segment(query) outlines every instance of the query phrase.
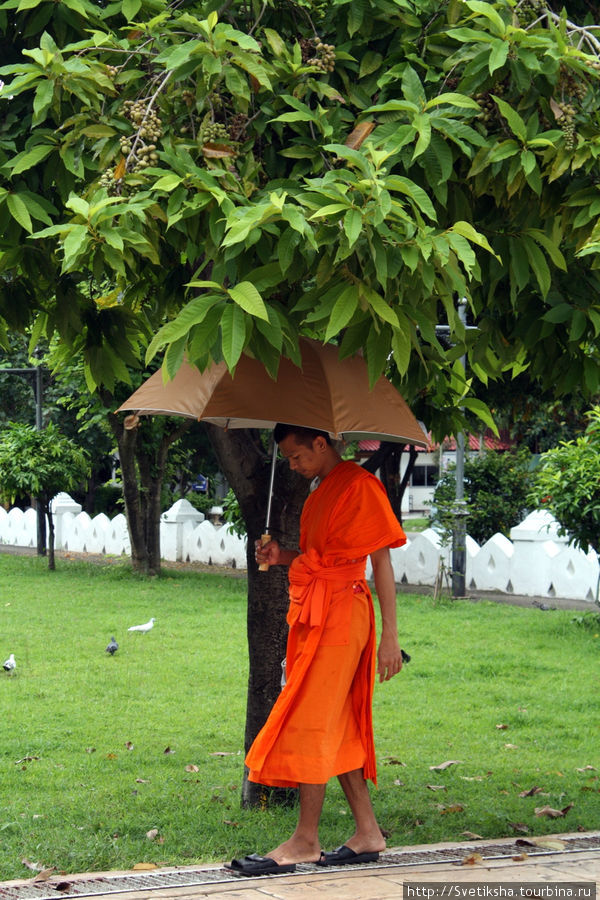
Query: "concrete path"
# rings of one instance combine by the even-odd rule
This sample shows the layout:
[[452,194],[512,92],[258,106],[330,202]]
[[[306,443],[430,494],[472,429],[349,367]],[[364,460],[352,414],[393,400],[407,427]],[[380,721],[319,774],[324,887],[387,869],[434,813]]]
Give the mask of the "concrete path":
[[0,883],[0,900],[41,900],[59,897],[105,897],[118,893],[121,900],[274,900],[392,900],[558,900],[595,900],[595,892],[600,881],[600,832],[546,837],[556,848],[518,845],[515,839],[504,839],[493,842],[455,843],[405,847],[386,851],[375,865],[319,871],[316,866],[301,866],[295,874],[254,878],[233,877],[221,867],[163,869],[145,872],[101,873],[74,876],[54,875],[44,882],[18,881]]

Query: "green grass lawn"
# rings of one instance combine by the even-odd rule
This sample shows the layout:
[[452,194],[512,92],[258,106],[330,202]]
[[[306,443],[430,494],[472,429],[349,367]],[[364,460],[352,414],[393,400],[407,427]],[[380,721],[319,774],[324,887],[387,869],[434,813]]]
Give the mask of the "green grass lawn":
[[[141,861],[172,865],[217,861],[254,851],[267,852],[292,830],[297,813],[292,809],[240,810],[247,670],[245,629],[246,579],[170,570],[158,579],[135,578],[125,565],[98,565],[58,560],[56,573],[48,572],[44,559],[0,555],[0,663],[13,651],[19,668],[13,677],[0,671],[0,880],[30,875],[22,859],[70,872],[128,868]],[[433,602],[431,598],[403,594],[398,601],[403,644],[413,657],[400,676],[376,688],[374,710],[380,786],[372,793],[379,821],[388,834],[388,846],[463,839],[466,831],[489,837],[600,829],[598,714],[600,629],[575,624],[573,612],[460,601]],[[320,835],[324,848],[340,845],[352,829],[338,785],[330,783]],[[147,634],[127,633],[128,626],[146,621],[155,615],[155,628]],[[121,647],[113,658],[104,649],[113,633]],[[562,817],[537,816],[535,809],[567,810]],[[430,767],[460,761],[436,771]]]

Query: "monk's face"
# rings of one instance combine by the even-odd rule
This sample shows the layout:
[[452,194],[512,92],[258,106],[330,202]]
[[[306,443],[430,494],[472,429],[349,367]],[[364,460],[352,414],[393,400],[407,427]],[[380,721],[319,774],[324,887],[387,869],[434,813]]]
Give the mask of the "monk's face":
[[306,478],[311,480],[317,476],[323,476],[323,470],[328,458],[328,450],[331,446],[321,437],[315,438],[310,445],[299,443],[293,433],[282,440],[279,446],[282,454],[288,461],[291,469]]

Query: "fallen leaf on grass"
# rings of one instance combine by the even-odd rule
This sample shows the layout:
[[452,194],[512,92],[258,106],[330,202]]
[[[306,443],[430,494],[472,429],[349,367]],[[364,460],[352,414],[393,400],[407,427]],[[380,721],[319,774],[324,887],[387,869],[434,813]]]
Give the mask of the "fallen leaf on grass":
[[154,828],[150,830],[146,833],[146,835],[147,839],[152,841],[156,839],[158,835],[159,834],[158,829]]
[[85,752],[89,754],[97,752],[95,747],[89,747],[85,749]]
[[466,865],[470,865],[483,864],[484,860],[481,854],[474,852],[465,857],[461,862],[462,866]]
[[193,764],[189,764],[185,766],[185,770],[186,772],[195,773],[199,772],[199,768],[197,765]]
[[226,825],[233,827],[239,827],[239,823],[234,821],[225,819],[226,820],[223,820]]
[[399,779],[395,779],[393,783],[396,786],[405,786],[405,783]]
[[442,785],[433,785],[430,784],[426,785],[427,789],[434,791],[446,790],[446,786]]
[[125,744],[125,746],[128,751],[132,751],[134,749],[134,745],[131,741],[127,741]]
[[407,764],[396,758],[392,757],[385,757],[383,760],[384,763],[388,765],[396,765],[401,766],[406,768]]
[[149,783],[149,779],[137,778],[135,780],[136,783],[146,784]]
[[511,743],[507,743],[504,745],[504,749],[511,750],[513,750],[518,749],[517,745],[515,745]]
[[470,831],[465,831],[461,833],[461,835],[474,840],[483,840],[482,836],[476,833],[474,833]]
[[442,815],[446,814],[459,812],[464,811],[464,805],[458,804],[453,804],[449,806],[445,806],[442,804],[438,804],[438,809]]
[[523,791],[519,793],[519,797],[529,797],[539,793],[542,791],[542,788],[538,786],[534,786],[528,790]]
[[534,809],[535,815],[539,817],[542,816],[547,816],[551,818],[556,818],[565,816],[568,811],[572,808],[573,804],[569,804],[561,810],[555,809],[549,806],[546,806]]
[[508,822],[509,826],[514,830],[524,834],[527,834],[529,831],[529,827],[524,823],[518,823]]
[[585,765],[587,766],[581,768],[577,768],[576,771],[582,773],[588,771],[596,771],[596,767],[595,767],[591,765]]
[[484,780],[483,776],[459,776],[462,780],[474,782],[480,782]]
[[175,752],[170,746],[167,746],[163,752],[166,755],[171,754]]
[[210,756],[215,757],[224,757],[237,755],[233,752],[217,751],[218,752],[213,752],[209,754]]
[[136,871],[149,871],[158,868],[158,866],[156,863],[148,862],[144,862],[140,863],[137,863],[132,866],[132,869]]
[[506,730],[509,728],[508,724],[500,723],[502,724],[496,724],[496,729],[501,730]]
[[437,765],[433,766],[429,766],[430,771],[440,771],[444,770],[453,765],[460,764],[463,762],[460,760],[449,760]]
[[511,857],[511,860],[517,862],[524,861],[528,859],[528,855],[525,853],[520,853],[522,854],[515,855]]

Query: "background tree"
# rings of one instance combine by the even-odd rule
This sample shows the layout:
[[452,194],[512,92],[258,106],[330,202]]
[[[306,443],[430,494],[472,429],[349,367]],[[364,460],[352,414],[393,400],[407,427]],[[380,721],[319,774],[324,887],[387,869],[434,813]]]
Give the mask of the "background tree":
[[[0,313],[11,328],[35,323],[31,340],[57,333],[65,354],[81,354],[88,386],[116,397],[134,367],[162,353],[166,372],[172,375],[185,355],[199,367],[223,358],[233,371],[242,351],[260,357],[274,375],[281,354],[297,359],[299,334],[339,343],[341,355],[363,351],[372,380],[386,368],[437,439],[462,428],[461,408],[492,421],[474,386],[526,370],[542,387],[564,395],[580,384],[587,395],[598,391],[599,307],[597,193],[599,43],[592,32],[550,5],[475,0],[438,2],[335,0],[326,5],[289,2],[266,4],[132,0],[102,6],[79,0],[63,4],[6,0],[0,7],[4,58],[0,147],[0,224],[2,228]],[[262,530],[268,466],[252,436],[216,435],[222,470],[245,472],[236,485],[251,541]],[[273,573],[249,586],[249,619],[266,609],[279,589]],[[279,690],[278,662],[283,652],[267,635],[261,652],[272,660],[262,713]],[[456,311],[456,300],[466,297],[473,330],[465,331]],[[434,326],[448,322],[452,343],[442,346]],[[279,505],[273,524],[291,539],[283,508]],[[139,439],[120,435],[122,459]],[[459,361],[467,355],[468,380]]]
[[48,521],[48,569],[55,570],[54,529],[51,501],[59,491],[68,491],[81,485],[89,475],[89,461],[86,453],[72,441],[60,433],[59,429],[50,422],[42,431],[31,426],[18,423],[13,423],[3,428],[0,438],[0,490],[10,503],[16,495],[31,493],[40,505]]
[[[488,451],[466,458],[464,467],[465,483],[465,499],[468,513],[467,524],[467,533],[481,545],[496,533],[501,533],[508,537],[511,528],[521,522],[528,508],[532,461],[530,452],[525,447],[515,452]],[[453,465],[443,476],[435,490],[430,518],[431,525],[440,529],[443,534],[451,535],[454,520],[453,511],[455,503],[456,487],[455,469]]]

